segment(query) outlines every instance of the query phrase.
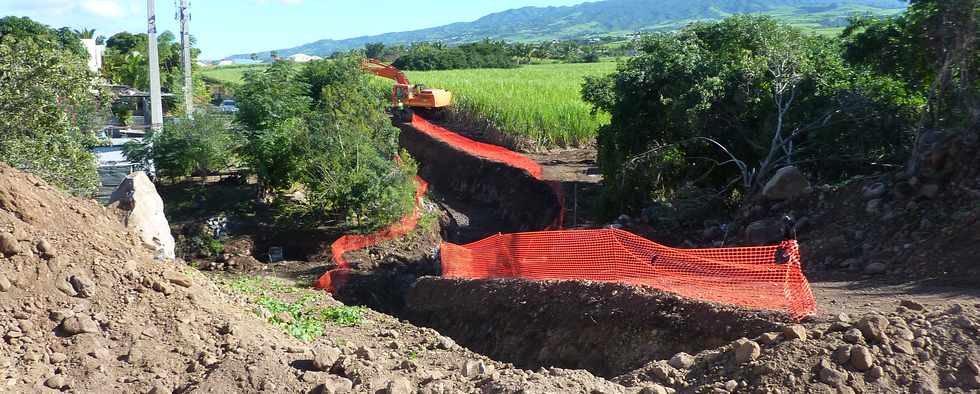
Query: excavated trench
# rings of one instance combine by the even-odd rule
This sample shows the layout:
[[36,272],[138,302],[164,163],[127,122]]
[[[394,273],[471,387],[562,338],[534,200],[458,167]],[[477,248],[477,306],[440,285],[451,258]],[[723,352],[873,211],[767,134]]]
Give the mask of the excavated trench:
[[[363,305],[436,330],[472,350],[522,368],[555,367],[587,370],[602,377],[615,377],[641,367],[650,361],[668,358],[680,351],[694,353],[744,337],[752,337],[778,328],[785,316],[693,301],[647,288],[617,284],[565,281],[483,280],[459,280],[438,277],[438,263],[434,253],[417,254],[387,262],[369,272],[354,272],[335,296],[345,303]],[[500,163],[476,157],[401,123],[401,145],[420,163],[419,174],[430,183],[431,196],[443,212],[442,239],[458,244],[470,242],[501,232],[541,230],[552,224],[561,207],[554,189],[526,172]]]

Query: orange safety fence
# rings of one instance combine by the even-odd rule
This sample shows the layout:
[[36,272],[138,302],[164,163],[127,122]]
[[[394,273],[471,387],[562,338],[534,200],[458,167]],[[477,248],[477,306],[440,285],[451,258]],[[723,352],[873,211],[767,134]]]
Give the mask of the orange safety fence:
[[539,164],[528,157],[499,146],[478,142],[431,123],[419,116],[413,114],[412,121],[413,128],[464,151],[472,155],[495,161],[504,163],[512,167],[526,170],[534,178],[541,179],[542,170]]
[[815,313],[816,305],[808,282],[801,270],[799,250],[795,239],[776,246],[705,249],[678,249],[666,247],[620,229],[597,229],[593,230],[558,231],[500,234],[466,245],[442,244],[440,251],[443,276],[468,279],[519,278],[535,280],[583,280],[622,283],[647,286],[695,299],[758,309],[786,312],[796,320]]
[[556,193],[559,212],[554,221],[547,229],[559,229],[563,227],[565,208],[561,182],[547,181],[542,179],[542,167],[535,161],[521,154],[512,151],[500,146],[475,141],[450,130],[434,124],[413,113],[412,120],[413,128],[436,139],[446,143],[471,155],[502,163],[511,167],[525,170],[534,178],[548,184]]
[[350,273],[350,266],[343,255],[350,251],[362,249],[381,242],[398,238],[407,234],[414,230],[421,215],[422,199],[428,189],[428,183],[416,176],[415,207],[413,213],[404,217],[398,222],[379,232],[363,235],[346,235],[333,242],[331,246],[332,256],[336,266],[333,270],[327,272],[319,278],[315,287],[332,293],[343,287]]

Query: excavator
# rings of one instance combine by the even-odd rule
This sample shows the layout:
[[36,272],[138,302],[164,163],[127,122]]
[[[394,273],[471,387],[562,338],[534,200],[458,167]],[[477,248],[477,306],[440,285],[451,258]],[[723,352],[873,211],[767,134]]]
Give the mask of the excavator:
[[429,89],[422,85],[412,85],[404,73],[392,66],[376,59],[364,59],[361,64],[361,68],[366,72],[395,81],[392,91],[391,103],[393,113],[402,120],[411,119],[413,109],[440,109],[450,106],[452,99],[452,92],[440,89]]

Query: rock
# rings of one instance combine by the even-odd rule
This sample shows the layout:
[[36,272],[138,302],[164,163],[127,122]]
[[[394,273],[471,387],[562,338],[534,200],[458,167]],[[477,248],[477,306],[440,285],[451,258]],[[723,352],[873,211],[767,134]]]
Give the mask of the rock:
[[84,298],[88,298],[94,295],[95,286],[93,282],[86,277],[79,275],[74,275],[70,277],[69,282],[76,293],[80,297]]
[[882,197],[886,193],[887,189],[885,183],[877,182],[872,184],[865,186],[862,191],[862,196],[865,200],[869,200],[876,199]]
[[859,329],[855,328],[850,328],[844,333],[843,338],[845,342],[852,344],[856,344],[862,342],[864,338],[862,333]]
[[741,364],[756,360],[761,354],[761,349],[757,342],[744,339],[736,342],[734,350],[735,352],[735,360],[737,364]]
[[789,340],[797,339],[805,341],[807,338],[807,332],[806,328],[801,325],[790,325],[784,327],[783,331],[783,335]]
[[822,360],[818,367],[818,378],[820,381],[833,387],[842,387],[846,382],[846,376],[843,372],[836,370],[828,360]]
[[668,391],[662,386],[658,384],[648,384],[642,388],[639,392],[639,394],[668,394]]
[[193,283],[190,278],[184,275],[177,274],[173,274],[168,277],[169,282],[175,285],[187,288],[191,287]]
[[884,369],[880,366],[873,366],[865,375],[866,379],[870,381],[874,381],[880,379],[884,374]]
[[55,310],[51,310],[49,313],[49,319],[58,323],[60,323],[66,319],[74,316],[76,314],[70,309],[59,309]]
[[451,338],[444,336],[439,336],[437,340],[437,348],[445,350],[451,350],[455,348],[456,344]]
[[371,349],[364,346],[360,346],[355,352],[355,355],[361,359],[369,361],[375,360],[376,356]]
[[915,351],[912,343],[906,340],[895,340],[892,344],[892,350],[900,354],[912,355]]
[[98,333],[99,329],[98,324],[87,315],[84,314],[64,319],[59,326],[60,331],[67,336],[71,336],[88,333]]
[[9,291],[13,287],[11,282],[5,277],[7,276],[0,275],[0,292],[5,292]]
[[54,364],[58,364],[63,362],[67,360],[67,355],[66,355],[62,353],[55,352],[51,354],[50,353],[49,359],[50,363]]
[[763,195],[767,198],[773,200],[790,200],[809,192],[811,187],[809,182],[798,168],[794,166],[786,166],[778,170],[766,184],[763,189]]
[[412,383],[407,378],[399,376],[395,376],[388,381],[384,392],[387,394],[409,394],[414,393],[414,389]]
[[842,364],[849,363],[851,356],[851,352],[852,350],[850,345],[841,345],[833,352],[831,356],[834,362],[838,364]]
[[22,249],[18,243],[17,239],[11,234],[6,232],[0,232],[0,253],[6,256],[10,256],[15,255],[22,253]]
[[493,373],[493,367],[487,364],[482,361],[474,360],[469,360],[464,363],[462,374],[466,377],[471,378],[484,375],[488,375]]
[[738,388],[738,382],[734,380],[730,380],[726,382],[724,386],[727,391],[731,392]]
[[782,240],[783,236],[783,224],[774,220],[761,220],[752,223],[747,226],[745,230],[745,236],[748,242],[756,245],[773,244]]
[[865,207],[865,212],[869,214],[876,214],[881,211],[882,199],[873,199],[868,201]]
[[850,358],[850,364],[856,369],[860,371],[866,371],[873,367],[876,361],[875,357],[867,347],[859,345],[851,347]]
[[887,267],[884,263],[878,262],[874,262],[876,263],[871,263],[864,267],[864,273],[871,275],[877,275],[885,273],[887,271]]
[[922,311],[925,309],[925,305],[915,301],[907,299],[901,300],[900,306],[904,307],[907,309],[915,311]]
[[330,376],[323,384],[319,386],[318,391],[321,394],[344,394],[352,392],[353,388],[353,382],[347,378],[336,376]]
[[316,350],[313,354],[313,362],[314,368],[320,371],[329,371],[334,365],[341,355],[340,349],[332,347],[327,347],[327,348]]
[[980,376],[980,364],[977,360],[966,358],[961,362],[961,368],[965,373],[970,374],[976,376]]
[[929,199],[935,199],[938,195],[940,190],[940,186],[936,184],[925,184],[920,190],[920,194],[925,197]]
[[153,290],[164,294],[165,295],[169,295],[173,293],[173,289],[167,284],[161,281],[157,280],[152,282],[151,286]]
[[162,384],[161,383],[157,383],[152,386],[152,388],[146,393],[149,394],[171,394],[174,392]]
[[885,317],[878,315],[871,315],[863,318],[856,323],[856,326],[861,332],[864,337],[870,340],[881,341],[885,336],[885,331],[888,327],[890,323]]
[[758,339],[759,343],[765,345],[769,345],[777,342],[780,334],[773,332],[768,332],[770,333],[765,333],[761,335]]
[[274,315],[273,318],[278,321],[285,324],[289,324],[293,322],[294,320],[292,315],[288,312],[279,312]]
[[67,386],[67,381],[64,376],[60,375],[55,375],[48,378],[44,383],[45,386],[56,390],[61,390]]
[[673,367],[679,369],[685,369],[689,368],[694,364],[695,360],[693,356],[684,352],[680,352],[675,355],[670,359],[669,364]]
[[163,260],[175,260],[175,241],[171,233],[169,223],[164,212],[164,203],[153,184],[144,172],[136,172],[127,176],[110,197],[110,206],[118,208],[124,212],[123,223],[127,228],[134,229],[139,235],[144,244],[153,246],[157,254],[157,258]]
[[37,247],[38,251],[43,258],[48,259],[52,258],[56,256],[56,252],[54,247],[45,239],[42,239],[38,242]]

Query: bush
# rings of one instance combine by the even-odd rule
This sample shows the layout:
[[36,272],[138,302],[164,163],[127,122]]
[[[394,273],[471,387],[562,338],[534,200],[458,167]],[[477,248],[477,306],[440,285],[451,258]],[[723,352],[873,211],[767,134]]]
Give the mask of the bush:
[[360,59],[354,58],[308,62],[301,71],[295,72],[289,65],[280,63],[263,72],[249,74],[238,98],[240,105],[239,120],[250,129],[243,153],[267,190],[280,191],[300,187],[306,198],[284,206],[285,212],[295,223],[315,225],[330,223],[342,224],[355,230],[370,231],[386,226],[410,212],[414,204],[414,163],[406,156],[401,164],[392,159],[397,151],[397,129],[393,127],[384,111],[385,103],[360,68]]
[[185,118],[166,124],[162,132],[150,135],[142,144],[129,143],[124,148],[124,152],[131,161],[147,163],[152,160],[158,175],[165,177],[205,176],[225,170],[236,163],[235,153],[240,145],[239,136],[229,128],[228,120],[220,115],[201,111],[196,113],[193,119]]
[[106,95],[94,82],[95,78],[88,70],[84,58],[79,53],[80,44],[75,36],[54,30],[25,18],[8,17],[0,19],[0,159],[19,169],[35,173],[53,185],[79,195],[92,195],[99,184],[95,156],[88,150],[97,144],[94,133],[88,129],[100,107],[96,99],[98,94]]
[[511,50],[505,42],[485,40],[484,41],[452,47],[437,43],[421,43],[413,44],[406,53],[401,55],[393,64],[397,68],[405,70],[437,70],[483,68],[510,68],[517,67],[517,62],[511,55]]
[[641,44],[641,55],[621,65],[617,73],[603,78],[589,78],[583,87],[583,98],[597,109],[611,113],[612,122],[598,131],[599,161],[606,180],[609,201],[627,212],[639,210],[652,199],[668,198],[688,184],[741,195],[754,195],[777,167],[792,162],[806,167],[812,174],[827,180],[874,169],[867,163],[897,163],[903,158],[912,136],[907,125],[916,114],[919,101],[891,79],[855,70],[845,63],[837,46],[827,39],[807,34],[767,17],[733,17],[716,23],[696,23],[677,33],[660,33],[645,38]]

